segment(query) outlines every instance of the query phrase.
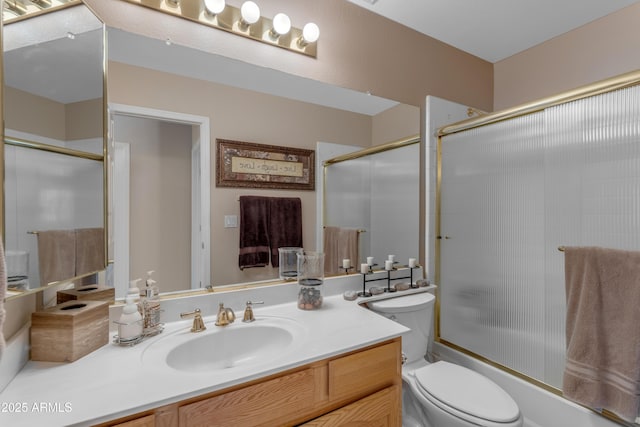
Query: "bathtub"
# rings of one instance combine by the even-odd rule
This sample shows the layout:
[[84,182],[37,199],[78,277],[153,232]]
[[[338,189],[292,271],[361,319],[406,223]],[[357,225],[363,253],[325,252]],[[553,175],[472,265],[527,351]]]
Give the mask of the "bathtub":
[[524,427],[620,427],[620,425],[592,411],[563,398],[501,370],[468,356],[442,344],[435,342],[432,349],[434,357],[462,365],[478,372],[491,379],[509,393],[519,406],[524,416]]

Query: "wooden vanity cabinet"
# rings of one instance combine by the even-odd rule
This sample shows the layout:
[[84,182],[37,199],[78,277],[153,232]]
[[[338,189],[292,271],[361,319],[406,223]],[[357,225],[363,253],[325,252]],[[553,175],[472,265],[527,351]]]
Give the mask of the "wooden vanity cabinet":
[[100,426],[140,427],[245,426],[336,426],[354,424],[373,426],[399,427],[401,423],[401,342],[399,337],[367,348],[334,357],[236,386],[180,402]]

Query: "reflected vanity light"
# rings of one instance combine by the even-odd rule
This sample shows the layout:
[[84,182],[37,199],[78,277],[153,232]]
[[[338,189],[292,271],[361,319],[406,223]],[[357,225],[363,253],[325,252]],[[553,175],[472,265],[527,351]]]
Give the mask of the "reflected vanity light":
[[53,2],[50,0],[3,0],[3,22],[6,23],[24,19],[31,16],[73,5],[80,4],[82,0],[57,0]]
[[188,7],[183,6],[184,0],[171,4],[169,0],[162,2],[153,3],[146,0],[123,0],[128,2],[149,8],[218,29],[268,44],[313,57],[317,57],[317,48],[320,31],[318,25],[312,22],[307,23],[303,28],[293,27],[291,19],[286,13],[278,13],[271,19],[261,16],[260,8],[256,2],[250,0],[245,2],[238,8],[227,4],[225,0],[188,0],[194,3],[199,2],[200,7],[193,7],[193,3]]

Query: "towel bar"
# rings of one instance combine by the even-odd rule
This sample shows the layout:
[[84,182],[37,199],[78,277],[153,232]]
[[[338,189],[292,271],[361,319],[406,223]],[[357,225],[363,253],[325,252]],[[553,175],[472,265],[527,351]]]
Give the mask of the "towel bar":
[[[364,233],[367,231],[364,229],[358,229],[357,232],[360,233]],[[323,226],[323,229],[327,227],[328,226]]]

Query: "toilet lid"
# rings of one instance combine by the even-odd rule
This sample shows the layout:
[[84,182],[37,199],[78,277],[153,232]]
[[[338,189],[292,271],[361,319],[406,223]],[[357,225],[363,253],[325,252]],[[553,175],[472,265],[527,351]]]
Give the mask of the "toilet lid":
[[499,423],[506,423],[516,420],[519,416],[519,408],[513,399],[499,386],[484,376],[464,367],[446,362],[440,361],[419,369],[415,371],[416,381],[421,391],[449,407],[477,418]]

